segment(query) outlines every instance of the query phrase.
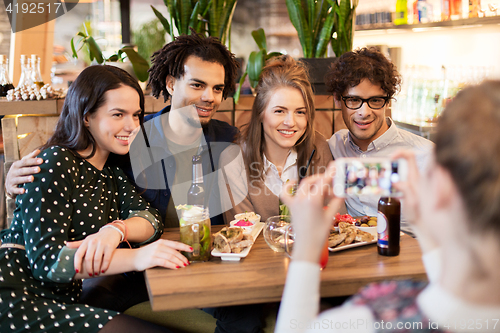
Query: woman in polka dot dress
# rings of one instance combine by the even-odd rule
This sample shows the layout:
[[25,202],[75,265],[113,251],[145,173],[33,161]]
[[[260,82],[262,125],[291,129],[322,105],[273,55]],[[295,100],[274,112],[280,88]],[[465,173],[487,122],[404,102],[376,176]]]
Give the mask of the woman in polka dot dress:
[[[133,317],[78,303],[82,287],[81,279],[133,271],[142,271],[155,265],[175,269],[190,264],[178,251],[191,251],[187,245],[165,240],[156,240],[161,236],[163,225],[156,211],[136,193],[134,187],[119,168],[105,165],[110,153],[127,154],[129,143],[143,118],[144,96],[137,82],[122,70],[111,66],[92,66],[85,69],[74,82],[68,92],[62,112],[54,134],[37,157],[44,159],[40,173],[34,175],[34,182],[24,184],[24,194],[18,196],[11,228],[1,231],[0,266],[0,332],[138,332],[161,332],[165,329]],[[116,248],[123,241],[133,243],[134,249]]]

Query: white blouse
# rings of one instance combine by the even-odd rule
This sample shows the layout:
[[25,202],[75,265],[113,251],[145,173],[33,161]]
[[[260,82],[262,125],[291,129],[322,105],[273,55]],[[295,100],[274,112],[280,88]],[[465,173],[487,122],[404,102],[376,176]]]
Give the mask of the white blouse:
[[295,149],[291,149],[289,153],[286,160],[283,170],[280,177],[277,167],[271,162],[270,162],[264,154],[264,178],[266,187],[270,189],[274,195],[279,196],[281,192],[283,186],[287,180],[293,181],[298,179],[297,161],[297,153]]

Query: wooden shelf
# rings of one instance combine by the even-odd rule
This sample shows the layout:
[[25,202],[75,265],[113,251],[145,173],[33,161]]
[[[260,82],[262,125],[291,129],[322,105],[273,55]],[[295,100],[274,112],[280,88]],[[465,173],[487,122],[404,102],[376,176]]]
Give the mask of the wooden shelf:
[[425,23],[401,25],[372,25],[356,26],[355,31],[364,31],[387,30],[409,30],[423,28],[446,28],[459,27],[470,26],[487,25],[500,24],[500,14],[499,16],[483,17],[462,19],[446,21]]

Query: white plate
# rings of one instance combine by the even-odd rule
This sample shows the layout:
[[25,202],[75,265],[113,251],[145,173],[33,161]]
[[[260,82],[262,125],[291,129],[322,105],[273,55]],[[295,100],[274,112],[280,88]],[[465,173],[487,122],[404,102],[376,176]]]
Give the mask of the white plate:
[[[361,242],[353,243],[339,247],[329,247],[329,251],[332,252],[336,252],[349,249],[352,248],[369,245],[370,244],[377,243],[377,237],[378,239],[376,227],[372,227],[368,228],[364,227],[363,228],[359,227],[360,230],[366,231],[372,234],[373,238],[373,240],[369,242]],[[373,229],[371,230],[366,230],[368,229]]]
[[[246,249],[239,253],[223,253],[218,250],[214,248],[211,252],[212,256],[221,257],[221,260],[228,261],[238,261],[242,258],[245,258],[248,254],[253,245],[252,243],[252,246],[247,247]],[[256,223],[251,233],[255,243],[255,241],[263,228],[265,224],[266,223],[260,222]]]

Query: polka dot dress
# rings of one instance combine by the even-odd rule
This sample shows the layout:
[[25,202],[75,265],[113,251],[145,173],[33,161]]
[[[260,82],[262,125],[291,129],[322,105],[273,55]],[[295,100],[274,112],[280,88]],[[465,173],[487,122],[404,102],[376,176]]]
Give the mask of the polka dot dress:
[[13,221],[10,228],[1,232],[2,243],[12,243],[25,246],[25,250],[16,248],[0,248],[0,332],[98,332],[117,312],[92,307],[78,303],[81,290],[81,280],[74,280],[75,271],[73,266],[75,249],[69,249],[64,245],[68,241],[83,240],[87,235],[95,233],[104,225],[116,219],[125,219],[136,216],[144,218],[152,224],[157,233],[144,243],[158,239],[163,228],[156,211],[136,193],[134,188],[120,169],[115,167],[108,167],[98,170],[85,160],[76,157],[69,150],[58,147],[50,147],[39,154],[45,161],[33,182],[24,185],[25,193],[17,197]]

